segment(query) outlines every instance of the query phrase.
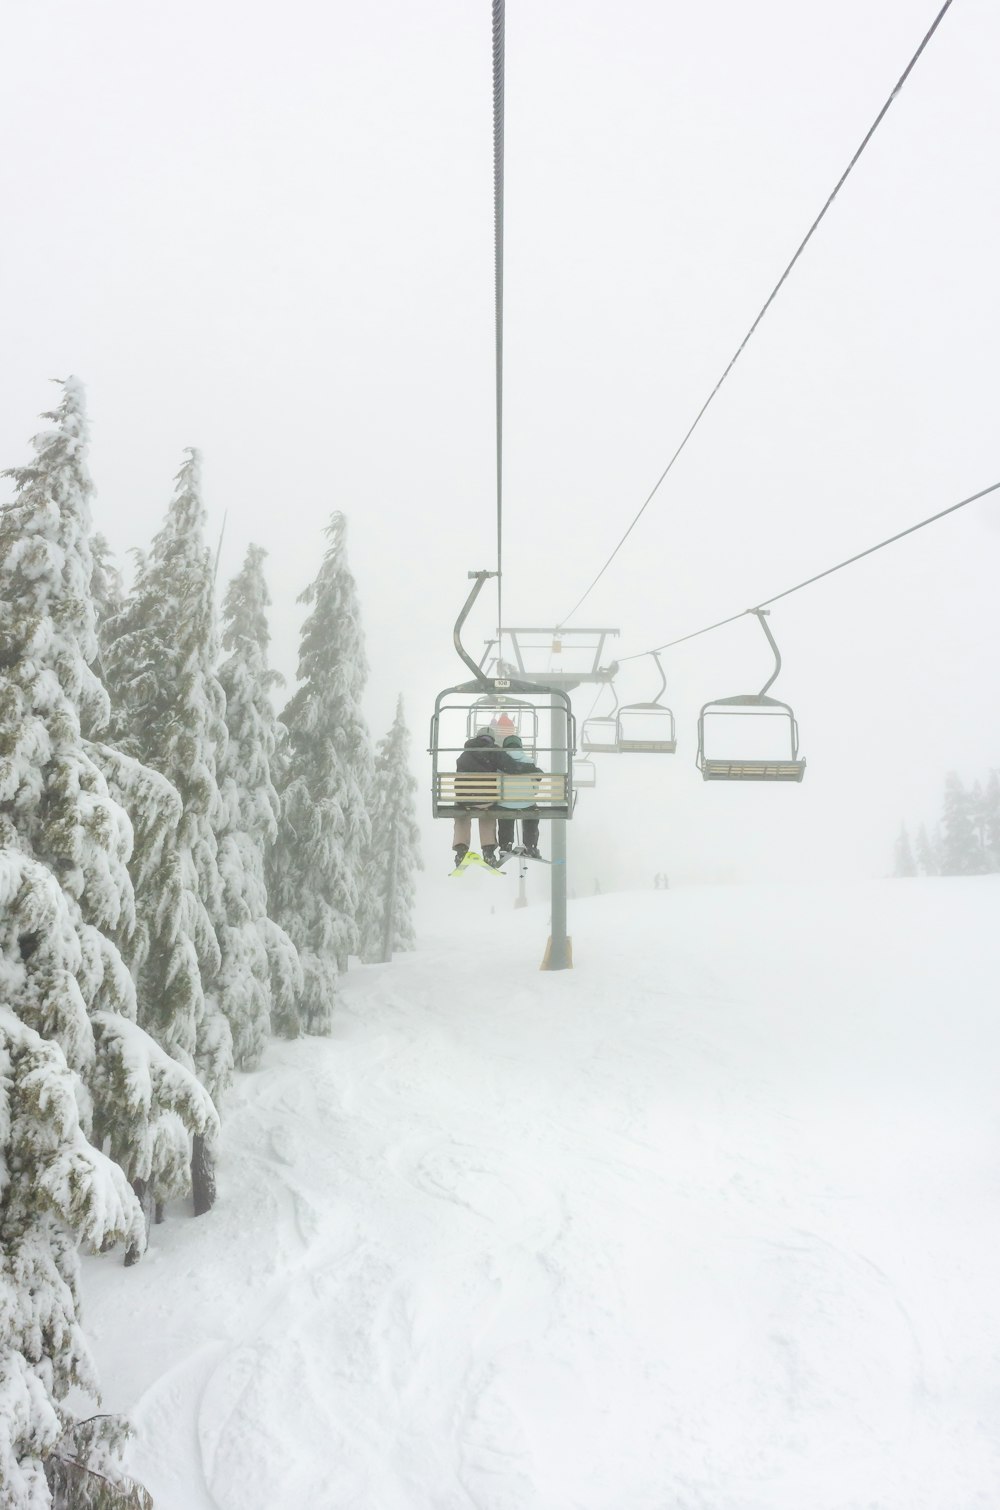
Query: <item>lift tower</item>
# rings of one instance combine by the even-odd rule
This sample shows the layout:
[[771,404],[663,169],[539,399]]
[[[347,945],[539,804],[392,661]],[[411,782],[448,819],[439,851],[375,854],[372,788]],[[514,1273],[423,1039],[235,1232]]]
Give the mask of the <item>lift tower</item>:
[[[493,680],[509,677],[552,689],[552,749],[565,749],[568,742],[564,696],[583,684],[611,684],[618,669],[615,662],[605,667],[601,663],[607,639],[618,636],[620,630],[611,628],[566,629],[538,627],[504,628],[495,639],[487,641],[481,667],[491,666],[489,674]],[[567,929],[567,824],[554,821],[551,825],[551,934],[543,966],[554,971],[572,967]]]

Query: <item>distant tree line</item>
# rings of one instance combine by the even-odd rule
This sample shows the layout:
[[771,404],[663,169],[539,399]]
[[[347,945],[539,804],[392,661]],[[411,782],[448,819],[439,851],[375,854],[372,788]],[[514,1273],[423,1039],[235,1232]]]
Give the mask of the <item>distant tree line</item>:
[[906,825],[902,822],[895,844],[894,873],[897,877],[916,876],[969,876],[1000,872],[1000,772],[993,768],[984,780],[977,780],[968,788],[953,771],[945,779],[941,818],[929,832],[925,824],[920,824],[912,841]]
[[7,471],[14,495],[0,507],[0,1312],[0,1506],[146,1508],[150,1496],[119,1467],[128,1423],[102,1414],[80,1422],[66,1401],[75,1387],[97,1396],[98,1384],[79,1318],[77,1252],[123,1245],[127,1263],[138,1261],[167,1200],[192,1192],[195,1214],[209,1210],[215,1193],[214,1152],[231,1075],[258,1065],[269,1037],[330,1031],[340,975],[352,957],[379,959],[386,939],[398,950],[413,947],[412,891],[419,860],[408,734],[400,699],[391,732],[374,748],[360,707],[368,672],[356,586],[346,559],[346,520],[333,513],[318,574],[305,591],[297,688],[278,717],[271,700],[282,679],[270,668],[264,551],[252,544],[217,613],[214,563],[206,542],[199,455],[186,452],[161,529],[137,558],[128,590],[103,538],[91,534],[94,493],[88,470],[84,387],[70,378],[27,465]]

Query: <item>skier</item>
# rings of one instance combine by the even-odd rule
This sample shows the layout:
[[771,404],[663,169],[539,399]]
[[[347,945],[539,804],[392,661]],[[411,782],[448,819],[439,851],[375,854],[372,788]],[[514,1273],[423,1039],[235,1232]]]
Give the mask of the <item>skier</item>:
[[490,723],[490,733],[498,747],[503,747],[508,736],[516,734],[517,730],[513,721],[506,711],[502,710],[493,717]]
[[[488,727],[482,726],[476,730],[475,736],[466,742],[457,762],[458,773],[494,773],[501,771],[516,775],[525,773],[525,766],[506,751],[497,747]],[[483,813],[479,818],[479,834],[483,858],[487,864],[496,867],[498,863],[496,850],[497,828],[495,815]],[[453,838],[456,869],[468,851],[471,838],[471,814],[455,818]],[[461,799],[462,783],[456,780],[456,796]],[[471,802],[466,804],[471,809],[484,804]],[[539,771],[532,764],[531,771]]]
[[[503,748],[518,764],[520,771],[525,774],[540,771],[523,749],[521,738],[515,733],[504,738]],[[522,818],[522,837],[526,856],[530,858],[541,859],[538,843],[539,839],[539,820],[535,818]],[[499,844],[502,851],[510,851],[514,842],[515,819],[504,819],[499,820]],[[526,809],[534,806],[534,798],[522,801],[504,801],[499,805],[511,809]]]

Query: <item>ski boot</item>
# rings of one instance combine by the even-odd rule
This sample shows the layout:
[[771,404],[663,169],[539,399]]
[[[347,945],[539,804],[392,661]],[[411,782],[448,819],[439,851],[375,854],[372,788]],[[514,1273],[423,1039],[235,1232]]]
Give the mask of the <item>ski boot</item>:
[[483,845],[483,858],[487,865],[498,870],[502,862],[498,859],[497,853],[497,849],[495,845]]
[[454,847],[455,859],[455,868],[457,869],[468,852],[469,846],[465,844],[459,844]]

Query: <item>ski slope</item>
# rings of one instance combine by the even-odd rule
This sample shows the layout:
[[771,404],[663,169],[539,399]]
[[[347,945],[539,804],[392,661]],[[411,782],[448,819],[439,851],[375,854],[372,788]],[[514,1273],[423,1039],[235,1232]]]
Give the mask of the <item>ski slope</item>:
[[155,1231],[149,1257],[123,1276],[115,1257],[87,1261],[83,1299],[109,1409],[129,1409],[139,1428],[130,1463],[163,1510],[977,1510],[1000,1506],[1000,1106],[996,1074],[1000,1048],[1000,878],[677,890],[598,897],[570,904],[576,969],[540,974],[546,910],[510,911],[512,878],[472,875],[433,895],[420,953],[345,978],[334,1038],[273,1045],[261,1072],[240,1078],[227,1108],[217,1210],[196,1222],[177,1214]]

